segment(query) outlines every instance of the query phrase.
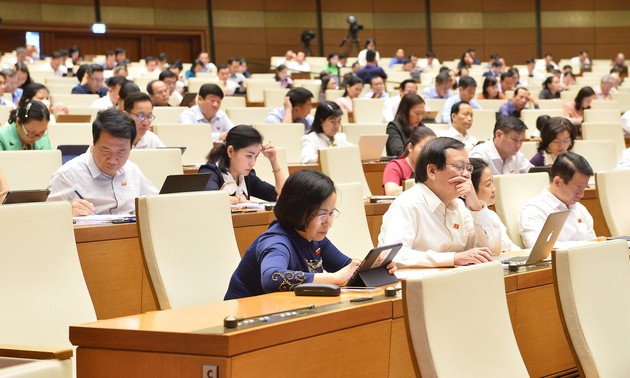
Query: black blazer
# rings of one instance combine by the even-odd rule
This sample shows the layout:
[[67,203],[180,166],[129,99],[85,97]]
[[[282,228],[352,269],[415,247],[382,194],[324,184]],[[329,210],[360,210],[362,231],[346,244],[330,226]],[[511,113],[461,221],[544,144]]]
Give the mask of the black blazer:
[[[274,186],[262,180],[256,176],[255,170],[252,170],[244,179],[247,190],[249,196],[253,196],[269,202],[275,202],[277,199],[277,193]],[[203,165],[199,169],[199,173],[211,173],[211,176],[206,186],[205,190],[219,190],[225,182],[221,172],[215,163],[208,163]]]

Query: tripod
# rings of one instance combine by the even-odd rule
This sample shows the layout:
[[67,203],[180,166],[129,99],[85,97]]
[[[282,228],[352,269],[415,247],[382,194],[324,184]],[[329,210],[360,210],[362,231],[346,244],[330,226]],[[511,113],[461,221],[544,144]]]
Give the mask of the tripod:
[[347,50],[348,53],[352,52],[353,48],[356,49],[357,54],[361,49],[360,49],[359,41],[357,32],[353,32],[352,27],[351,27],[347,34],[344,38],[339,46],[340,47],[342,47],[347,44],[350,39],[352,41]]

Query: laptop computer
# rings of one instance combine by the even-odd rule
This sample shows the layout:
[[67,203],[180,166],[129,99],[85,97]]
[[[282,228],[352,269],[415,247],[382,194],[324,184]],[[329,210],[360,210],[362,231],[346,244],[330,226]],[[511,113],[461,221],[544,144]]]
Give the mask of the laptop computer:
[[402,246],[402,243],[398,243],[374,248],[370,250],[365,258],[348,282],[346,286],[357,287],[372,287],[381,286],[393,283],[398,282],[397,276],[388,274],[387,266],[394,258]]
[[358,145],[360,150],[361,162],[374,161],[380,161],[389,135],[383,134],[381,135],[361,135],[359,138]]
[[50,192],[48,189],[39,189],[35,190],[17,190],[9,191],[2,203],[5,204],[32,203],[37,202],[45,202]]
[[548,259],[555,243],[561,231],[570,212],[570,209],[549,214],[549,215],[545,222],[537,239],[528,256],[520,256],[505,258],[501,258],[500,255],[498,259],[502,264],[517,265],[524,265],[536,263]]
[[167,176],[160,190],[159,194],[165,194],[187,192],[200,191],[204,190],[211,175],[210,173],[200,173],[196,174],[185,174],[171,175]]

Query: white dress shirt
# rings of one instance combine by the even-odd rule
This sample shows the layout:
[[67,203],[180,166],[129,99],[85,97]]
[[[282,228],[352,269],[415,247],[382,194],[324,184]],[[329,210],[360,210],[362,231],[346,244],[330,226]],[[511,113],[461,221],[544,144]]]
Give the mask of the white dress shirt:
[[183,97],[176,89],[170,96],[168,102],[169,105],[175,107],[176,107],[180,106],[182,99],[183,101]]
[[[390,97],[385,100],[383,105],[382,118],[382,123],[388,123],[394,120],[397,111],[401,100],[401,95],[395,95],[397,96]],[[426,105],[425,108],[426,111]]]
[[235,126],[234,124],[223,110],[218,110],[216,114],[209,120],[206,119],[198,105],[196,105],[186,110],[179,116],[179,123],[184,124],[197,124],[201,123],[210,124],[212,128],[212,136],[213,142],[219,142],[221,133],[228,131]]
[[454,266],[455,252],[462,252],[477,247],[488,247],[497,255],[501,250],[501,230],[494,225],[486,207],[479,211],[469,211],[462,200],[456,199],[445,205],[425,184],[417,183],[410,189],[401,193],[394,201],[384,215],[380,234],[378,240],[379,246],[393,244],[401,242],[403,246],[395,258],[396,266],[403,267],[417,266],[424,267],[443,267]]
[[469,153],[473,148],[479,141],[478,139],[469,133],[463,135],[452,126],[448,129],[443,131],[438,132],[437,135],[439,137],[450,137],[455,139],[465,144],[465,150]]
[[[365,67],[367,63],[366,54],[368,50],[367,48],[360,51],[357,57],[357,61],[358,61],[361,67]],[[380,60],[380,55],[378,51],[374,52],[376,53],[375,60],[377,64]]]
[[[372,99],[375,93],[371,90],[360,97],[370,99]],[[388,92],[383,91],[381,94],[380,99],[386,99],[390,98],[390,96]]]
[[470,158],[480,158],[486,162],[494,175],[504,174],[527,173],[533,165],[529,161],[520,151],[516,155],[508,157],[504,162],[501,158],[492,140],[490,140],[474,147],[471,151],[469,155]]
[[630,169],[630,148],[624,150],[621,156],[616,165],[615,170]]
[[[318,150],[328,148],[332,146],[331,140],[323,133],[312,132],[302,137],[301,162],[303,164],[314,163],[318,163]],[[345,134],[341,133],[337,133],[334,137],[334,145],[340,147],[353,145],[352,143],[348,142]]]
[[114,105],[109,96],[110,95],[106,95],[104,96],[99,98],[93,101],[90,108],[105,109],[115,106]]
[[162,147],[166,147],[165,145],[159,138],[156,134],[149,130],[148,130],[145,135],[141,137],[133,148],[140,149],[153,149]]
[[102,172],[95,163],[92,154],[93,145],[87,152],[71,160],[58,169],[51,178],[48,188],[51,192],[47,201],[55,201],[66,200],[72,202],[78,198],[76,191],[95,206],[96,214],[129,214],[135,212],[135,198],[142,195],[157,194],[158,190],[142,173],[139,167],[134,163],[128,160],[123,168],[119,169],[113,177]]
[[507,229],[496,212],[489,210],[489,214],[493,224],[493,228],[499,228],[501,231],[501,246],[502,252],[508,252],[514,250],[519,250],[522,248],[515,244],[510,238],[507,233]]
[[551,213],[570,209],[571,211],[559,235],[554,247],[557,248],[565,248],[575,244],[570,242],[581,242],[593,240],[596,236],[593,226],[593,219],[589,212],[582,204],[578,203],[568,207],[550,192],[547,186],[541,194],[531,199],[523,206],[520,216],[520,233],[526,248],[532,248],[549,214]]

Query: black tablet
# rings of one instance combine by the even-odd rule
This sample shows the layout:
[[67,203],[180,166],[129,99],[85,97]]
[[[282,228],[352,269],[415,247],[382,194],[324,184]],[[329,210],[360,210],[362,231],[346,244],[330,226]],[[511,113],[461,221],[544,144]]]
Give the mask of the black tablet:
[[197,97],[197,93],[191,93],[189,92],[184,95],[181,102],[179,106],[182,107],[191,107],[195,105],[195,101]]
[[34,203],[32,202],[45,202],[50,192],[48,189],[40,189],[36,190],[19,190],[9,191],[2,204]]
[[186,192],[203,191],[205,188],[211,175],[210,173],[200,173],[196,174],[185,174],[171,175],[167,176],[160,190],[159,194],[165,194]]
[[390,264],[402,246],[402,242],[396,244],[383,246],[371,249],[366,257],[352,277],[348,282],[347,286],[365,287],[368,286],[381,286],[397,282],[398,280],[395,275],[390,275],[386,267]]

